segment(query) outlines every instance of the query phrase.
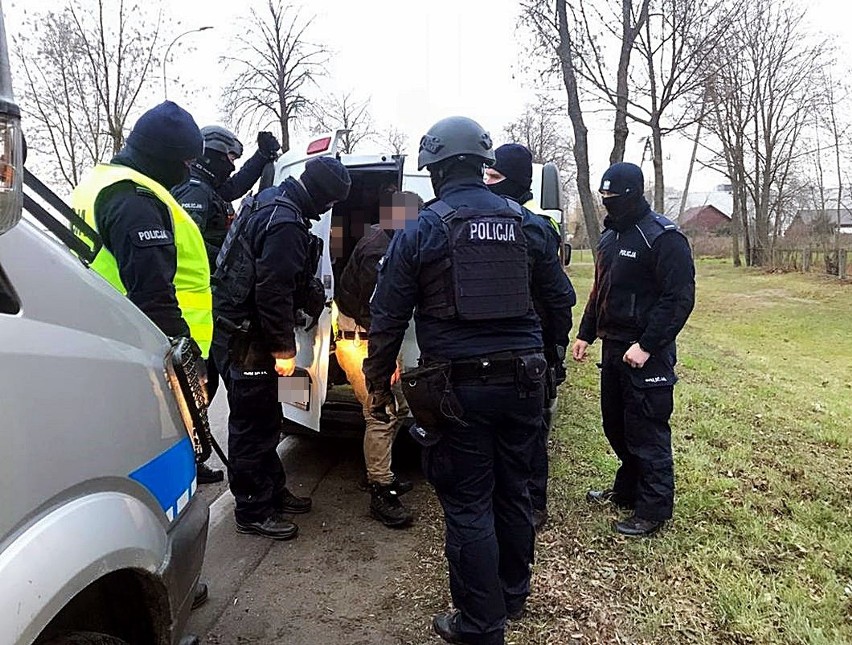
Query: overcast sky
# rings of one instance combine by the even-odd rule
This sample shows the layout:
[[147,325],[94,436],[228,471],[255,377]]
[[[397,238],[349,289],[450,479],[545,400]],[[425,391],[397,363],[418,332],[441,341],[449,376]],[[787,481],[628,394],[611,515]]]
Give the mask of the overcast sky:
[[[379,127],[396,126],[408,134],[413,154],[421,134],[437,119],[457,113],[472,117],[490,130],[497,143],[503,140],[502,128],[521,113],[526,102],[536,99],[518,69],[524,35],[517,32],[518,2],[514,0],[309,0],[302,11],[305,16],[316,15],[309,37],[333,51],[328,77],[319,80],[323,88],[339,91],[352,90],[357,97],[371,97],[371,111]],[[163,0],[166,16],[181,23],[169,26],[172,34],[209,24],[214,29],[185,36],[172,48],[167,67],[169,96],[192,112],[200,126],[223,121],[219,96],[226,79],[218,60],[230,51],[241,36],[240,18],[248,13],[247,7],[262,5],[261,0]],[[834,36],[844,55],[840,58],[849,61],[852,11],[844,0],[810,0],[814,26]],[[605,168],[611,144],[611,120],[609,116],[598,125],[591,119],[592,184]],[[666,140],[668,185],[678,185],[683,179],[691,146],[674,134]],[[62,5],[61,0],[3,0],[10,33],[22,23],[22,10],[53,8]],[[645,129],[634,125],[625,160],[640,161]],[[163,99],[161,68],[147,102],[152,104]],[[697,188],[708,188],[721,180],[706,173],[694,181]],[[564,90],[554,94],[554,100],[564,100]],[[374,145],[364,144],[360,151],[369,152]],[[250,141],[255,133],[242,133]]]

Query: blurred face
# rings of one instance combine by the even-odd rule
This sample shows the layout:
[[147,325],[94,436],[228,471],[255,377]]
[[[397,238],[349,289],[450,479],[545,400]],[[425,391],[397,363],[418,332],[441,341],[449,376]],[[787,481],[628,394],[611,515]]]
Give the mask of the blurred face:
[[234,153],[228,153],[228,155],[227,155],[229,159],[232,163],[236,161],[239,157]]
[[386,230],[399,230],[405,228],[408,222],[417,219],[419,208],[419,203],[416,195],[396,192],[387,197],[384,197],[380,203],[379,216],[379,222],[382,229]]
[[500,173],[496,170],[489,167],[484,170],[484,183],[487,185],[496,184],[505,179],[505,176]]

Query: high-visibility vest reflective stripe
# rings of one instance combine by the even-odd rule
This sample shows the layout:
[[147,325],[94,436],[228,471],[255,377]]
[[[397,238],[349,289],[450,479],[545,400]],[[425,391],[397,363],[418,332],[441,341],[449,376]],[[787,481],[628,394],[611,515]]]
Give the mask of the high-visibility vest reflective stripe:
[[[91,227],[97,230],[94,208],[97,198],[101,191],[109,186],[122,181],[130,181],[149,190],[167,206],[171,215],[177,254],[177,264],[174,282],[177,299],[183,318],[189,326],[192,337],[199,345],[204,356],[208,355],[213,333],[212,306],[209,265],[204,241],[197,225],[164,187],[152,179],[125,166],[106,164],[100,164],[73,190],[72,205]],[[126,294],[126,290],[121,280],[118,265],[114,256],[103,246],[90,266],[122,294]]]

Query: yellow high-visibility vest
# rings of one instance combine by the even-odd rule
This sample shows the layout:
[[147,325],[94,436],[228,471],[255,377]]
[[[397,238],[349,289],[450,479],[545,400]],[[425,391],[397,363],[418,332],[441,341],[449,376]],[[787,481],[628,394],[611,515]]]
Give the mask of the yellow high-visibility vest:
[[545,218],[561,237],[561,230],[559,221],[541,209],[538,204],[534,199],[532,199],[523,204],[523,207],[532,212],[540,216]]
[[[73,191],[72,206],[93,229],[97,230],[94,208],[98,195],[107,187],[122,181],[130,181],[150,191],[167,206],[171,216],[177,255],[177,264],[174,280],[177,301],[183,317],[190,329],[191,336],[198,344],[205,358],[208,354],[213,335],[212,302],[208,257],[202,236],[196,224],[165,188],[154,180],[128,167],[110,164],[98,164],[93,170]],[[114,256],[103,246],[90,266],[125,296],[127,291],[121,280],[118,265]]]

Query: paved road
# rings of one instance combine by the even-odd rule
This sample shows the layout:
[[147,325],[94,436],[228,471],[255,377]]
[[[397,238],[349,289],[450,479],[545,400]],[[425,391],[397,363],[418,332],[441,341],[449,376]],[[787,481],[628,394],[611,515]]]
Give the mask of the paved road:
[[[193,613],[188,629],[209,644],[310,644],[363,645],[399,643],[386,607],[394,589],[393,580],[406,566],[405,557],[414,549],[412,532],[387,529],[368,516],[368,495],[356,486],[363,467],[359,439],[335,439],[289,437],[278,447],[293,493],[312,496],[315,508],[310,514],[295,518],[301,530],[298,538],[288,542],[276,542],[259,537],[236,534],[233,523],[233,500],[225,485],[202,486],[199,494],[211,504],[210,528],[203,575],[210,587],[210,602]],[[409,451],[405,463],[399,458],[395,468],[420,483],[406,498],[415,507],[429,492],[418,476],[415,460]],[[217,396],[211,408],[211,423],[215,437],[225,446],[227,406],[224,390]],[[209,465],[219,465],[214,456]]]

